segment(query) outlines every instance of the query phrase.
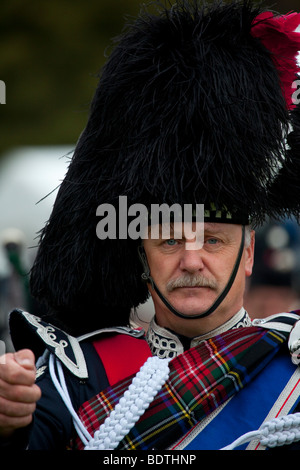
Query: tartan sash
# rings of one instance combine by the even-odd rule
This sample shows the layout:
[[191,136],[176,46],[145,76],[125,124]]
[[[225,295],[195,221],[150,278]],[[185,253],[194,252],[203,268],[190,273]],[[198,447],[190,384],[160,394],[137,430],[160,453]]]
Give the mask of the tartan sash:
[[[131,450],[166,449],[212,412],[219,406],[246,386],[272,359],[287,339],[288,333],[252,326],[228,331],[206,341],[178,356],[170,362],[170,376],[149,407],[130,432],[119,444],[117,450]],[[131,383],[133,375],[101,392],[80,407],[78,414],[83,423],[92,436],[114,408]],[[76,449],[84,449],[79,437],[73,441],[72,447]]]
[[[199,423],[178,442],[170,448],[174,450],[218,450],[228,445],[247,432],[259,429],[263,422],[279,416],[284,416],[293,412],[300,399],[300,369],[295,366],[286,350],[281,350],[256,378],[242,389],[211,415]],[[234,450],[266,449],[257,440],[239,446]]]

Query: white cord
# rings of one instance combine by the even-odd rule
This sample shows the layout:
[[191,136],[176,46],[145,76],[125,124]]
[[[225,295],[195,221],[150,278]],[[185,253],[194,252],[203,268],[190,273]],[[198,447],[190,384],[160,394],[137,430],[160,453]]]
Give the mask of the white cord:
[[262,424],[259,430],[246,433],[227,446],[220,450],[231,450],[245,443],[255,439],[258,439],[263,446],[271,448],[290,444],[300,440],[300,413],[296,413],[272,419]]
[[92,437],[87,430],[79,418],[73,407],[67,388],[64,377],[64,375],[61,364],[57,359],[56,364],[59,372],[60,382],[58,380],[55,372],[54,363],[55,356],[51,353],[49,360],[49,369],[51,378],[56,388],[69,411],[72,416],[74,425],[79,436],[83,443],[87,445],[92,438]]
[[118,403],[115,408],[100,427],[98,431],[95,432],[94,437],[85,448],[85,450],[112,450],[116,448],[121,440],[126,436],[150,404],[167,379],[169,374],[169,365],[170,359],[160,359],[157,357],[150,357],[137,373],[128,389]]
[[116,448],[121,440],[125,437],[148,407],[169,376],[169,365],[170,359],[160,359],[157,357],[149,357],[148,359],[133,379],[131,384],[115,408],[92,437],[83,424],[74,409],[66,385],[63,370],[60,362],[56,359],[56,363],[59,375],[59,381],[56,375],[54,365],[54,355],[50,354],[49,367],[50,375],[55,386],[73,418],[74,425],[79,436],[85,446],[85,450],[112,450]]

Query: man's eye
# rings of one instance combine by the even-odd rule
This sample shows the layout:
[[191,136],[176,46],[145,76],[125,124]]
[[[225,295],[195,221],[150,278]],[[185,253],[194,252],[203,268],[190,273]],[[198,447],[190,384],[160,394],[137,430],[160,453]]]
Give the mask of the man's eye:
[[210,238],[206,240],[207,243],[211,245],[216,245],[218,243],[218,239],[214,238]]
[[172,246],[176,245],[177,241],[174,239],[168,239],[170,240],[166,240],[165,242],[168,246]]

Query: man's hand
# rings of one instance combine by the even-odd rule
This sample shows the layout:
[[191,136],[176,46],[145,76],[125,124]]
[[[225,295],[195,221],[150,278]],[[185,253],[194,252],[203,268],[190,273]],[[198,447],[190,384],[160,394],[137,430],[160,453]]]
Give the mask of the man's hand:
[[36,371],[34,354],[29,350],[25,349],[14,353],[8,353],[0,358],[0,437],[10,437],[16,429],[24,427],[31,423],[32,419],[32,415],[36,407],[36,402],[40,399],[41,395],[40,389],[35,383],[35,377]]

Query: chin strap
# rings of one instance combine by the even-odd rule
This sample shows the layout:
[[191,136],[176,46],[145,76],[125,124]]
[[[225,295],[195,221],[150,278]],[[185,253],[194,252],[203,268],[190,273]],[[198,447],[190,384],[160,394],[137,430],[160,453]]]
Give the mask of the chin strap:
[[242,236],[239,251],[231,274],[228,282],[224,289],[220,295],[212,305],[211,307],[204,312],[200,314],[194,315],[188,315],[178,311],[172,306],[159,290],[152,277],[151,278],[150,270],[144,248],[141,245],[138,249],[139,256],[143,266],[144,271],[141,276],[143,281],[149,282],[154,290],[165,305],[173,314],[181,318],[188,319],[197,319],[206,317],[215,311],[226,297],[236,277],[240,264],[244,249],[245,243],[245,226],[242,226]]

